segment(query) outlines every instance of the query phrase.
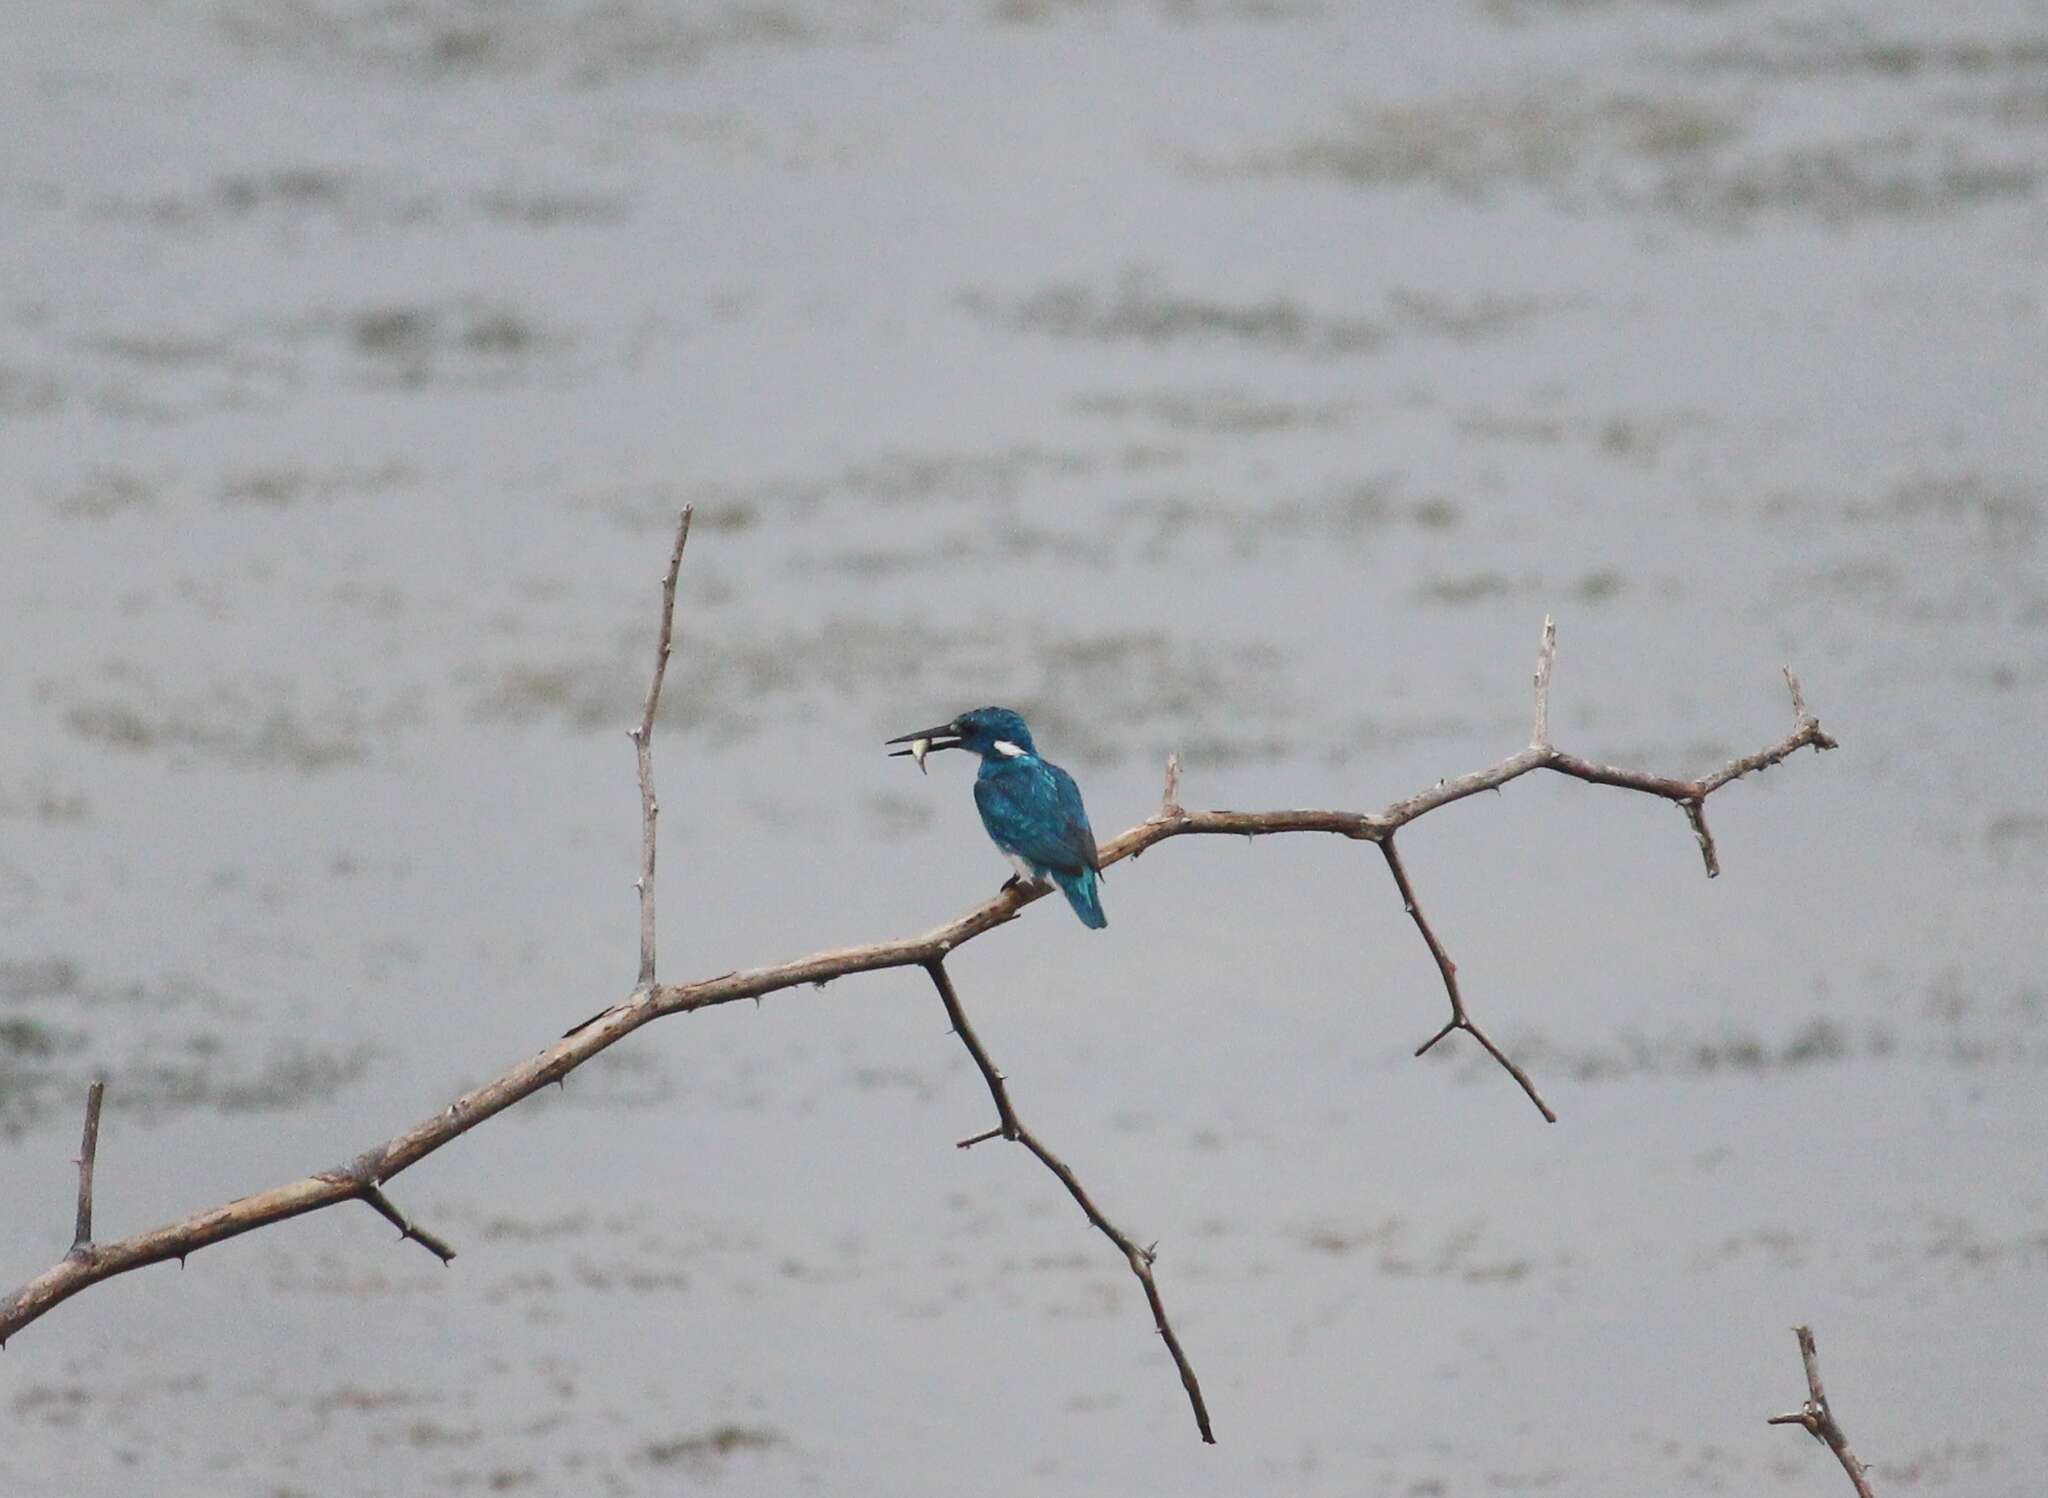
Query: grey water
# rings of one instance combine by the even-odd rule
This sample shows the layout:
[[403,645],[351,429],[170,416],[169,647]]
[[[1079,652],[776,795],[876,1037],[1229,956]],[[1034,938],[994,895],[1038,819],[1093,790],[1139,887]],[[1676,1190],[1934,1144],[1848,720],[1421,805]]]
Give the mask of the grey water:
[[773,1493],[1812,1494],[1846,1490],[1825,1449],[1764,1419],[1804,1396],[1791,1325],[1814,1325],[1836,1409],[1882,1490],[2033,1494],[2048,1448],[2048,986],[2040,953],[2048,880],[2048,182],[2048,15],[2032,3],[1095,3],[12,3],[0,27],[0,1286],[27,1280],[66,1248],[85,1083],[106,1076],[97,1228],[111,1238],[343,1161],[523,1058],[633,983],[638,806],[630,748],[675,510],[697,506],[660,733],[662,975],[676,980],[936,926],[1002,880],[953,755],[920,776],[880,741],[984,701],[1022,708],[1107,837],[1152,813],[1171,751],[1190,806],[1375,808],[1524,744],[1540,621],[1559,621],[1553,735],[1576,753],[1691,776],[1791,730],[1784,663],[1841,746],[1727,788],[1708,805],[1725,873],[1709,883],[1681,814],[1651,799],[1534,775],[1405,832],[1404,855],[1474,1009],[1558,1108],[1553,1127],[1461,1036],[1415,1061],[1445,998],[1374,850],[1328,838],[1180,839],[1110,872],[1100,935],[1049,901],[958,954],[955,977],[1025,1116],[1142,1243],[1206,1390],[1221,1444],[1203,1448],[1133,1277],[1021,1149],[953,1146],[991,1123],[989,1099],[921,977],[885,973],[661,1023],[396,1180],[392,1195],[460,1250],[445,1269],[364,1208],[322,1212],[92,1289],[18,1335],[0,1358],[0,1489],[11,1494]]

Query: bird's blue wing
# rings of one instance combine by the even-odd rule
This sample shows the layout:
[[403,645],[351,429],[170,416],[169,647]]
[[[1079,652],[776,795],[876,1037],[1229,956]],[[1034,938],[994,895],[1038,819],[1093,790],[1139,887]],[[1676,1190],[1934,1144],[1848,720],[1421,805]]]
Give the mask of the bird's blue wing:
[[1039,761],[1004,765],[975,781],[975,798],[985,826],[994,842],[1037,866],[1071,876],[1099,868],[1099,855],[1077,785],[1061,767]]

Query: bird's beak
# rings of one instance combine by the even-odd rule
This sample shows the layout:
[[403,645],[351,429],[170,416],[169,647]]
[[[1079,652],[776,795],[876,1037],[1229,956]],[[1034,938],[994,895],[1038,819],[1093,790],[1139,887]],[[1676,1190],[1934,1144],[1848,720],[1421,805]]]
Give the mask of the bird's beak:
[[891,750],[891,757],[912,757],[923,772],[925,768],[924,760],[927,754],[936,750],[962,748],[960,737],[951,723],[899,736],[886,741],[887,745],[905,744],[909,747]]

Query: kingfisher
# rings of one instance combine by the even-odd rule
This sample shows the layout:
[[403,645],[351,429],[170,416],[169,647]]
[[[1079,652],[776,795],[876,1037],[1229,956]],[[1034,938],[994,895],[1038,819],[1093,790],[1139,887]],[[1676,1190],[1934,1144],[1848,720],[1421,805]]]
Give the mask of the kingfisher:
[[940,749],[963,749],[979,754],[981,761],[973,792],[985,830],[1018,871],[1002,888],[1007,891],[1021,881],[1050,881],[1057,885],[1084,926],[1100,930],[1108,924],[1099,899],[1100,857],[1077,784],[1066,770],[1040,757],[1024,719],[1009,708],[981,707],[962,714],[945,724],[888,740],[888,745],[907,744],[908,748],[893,750],[892,757],[911,756],[923,771],[926,754]]

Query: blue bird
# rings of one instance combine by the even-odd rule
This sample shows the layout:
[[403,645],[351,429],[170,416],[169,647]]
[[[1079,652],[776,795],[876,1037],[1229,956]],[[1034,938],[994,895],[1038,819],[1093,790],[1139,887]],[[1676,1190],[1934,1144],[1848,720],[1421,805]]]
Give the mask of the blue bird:
[[986,831],[1019,872],[1002,887],[1009,889],[1021,879],[1040,881],[1051,878],[1085,926],[1100,930],[1108,924],[1099,899],[1100,857],[1078,787],[1066,770],[1039,757],[1024,718],[1007,708],[982,707],[963,714],[946,724],[889,740],[889,744],[910,744],[893,754],[913,757],[922,769],[926,752],[954,748],[972,751],[982,758],[973,793]]

